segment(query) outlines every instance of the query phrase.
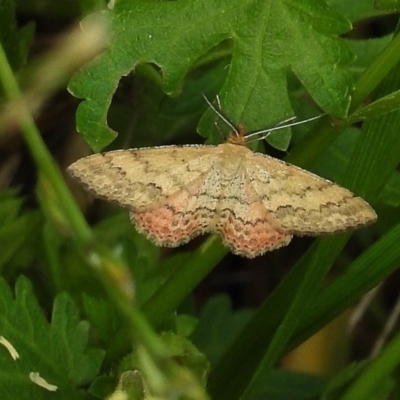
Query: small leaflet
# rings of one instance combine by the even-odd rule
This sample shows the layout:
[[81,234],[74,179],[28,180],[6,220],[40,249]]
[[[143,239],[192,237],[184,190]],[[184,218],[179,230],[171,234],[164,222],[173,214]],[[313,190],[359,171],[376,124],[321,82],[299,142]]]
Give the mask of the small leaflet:
[[19,358],[19,354],[13,345],[6,339],[2,336],[0,336],[0,344],[2,344],[8,351],[13,359],[13,360],[17,360]]
[[45,379],[40,376],[39,372],[30,372],[29,377],[32,382],[45,389],[53,392],[57,391],[58,387],[47,382]]

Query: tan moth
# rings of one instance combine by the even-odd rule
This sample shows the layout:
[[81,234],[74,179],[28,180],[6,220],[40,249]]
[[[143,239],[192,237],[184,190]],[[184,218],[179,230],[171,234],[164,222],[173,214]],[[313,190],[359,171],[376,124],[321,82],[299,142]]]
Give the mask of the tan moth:
[[[288,244],[294,235],[318,236],[337,233],[364,226],[375,221],[377,216],[368,203],[348,190],[305,170],[263,154],[253,152],[246,147],[247,140],[255,134],[245,136],[242,128],[234,129],[226,143],[214,146],[206,145],[167,146],[113,151],[97,154],[78,160],[69,167],[69,172],[98,197],[111,201],[129,210],[131,219],[137,230],[159,246],[174,247],[184,244],[200,234],[216,233],[221,236],[224,243],[233,253],[250,258],[255,257]],[[274,127],[254,134],[264,133],[309,121],[309,120]]]

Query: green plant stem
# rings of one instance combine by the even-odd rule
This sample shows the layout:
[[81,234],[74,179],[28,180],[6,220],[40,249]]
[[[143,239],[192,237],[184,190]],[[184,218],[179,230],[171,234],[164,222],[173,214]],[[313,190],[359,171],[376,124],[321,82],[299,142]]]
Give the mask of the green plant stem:
[[[150,326],[144,315],[134,303],[131,289],[128,284],[127,290],[115,290],[116,286],[121,288],[121,285],[116,285],[113,281],[124,281],[124,275],[129,273],[124,264],[111,257],[107,249],[103,250],[105,251],[98,254],[92,253],[91,258],[89,262],[93,264],[94,269],[98,268],[104,271],[111,271],[110,275],[113,280],[103,273],[101,276],[103,285],[107,291],[113,303],[120,312],[127,323],[130,334],[131,343],[135,342],[139,345],[143,346],[147,354],[151,358],[150,369],[147,365],[142,366],[144,375],[150,375],[149,379],[152,380],[151,376],[155,375],[161,384],[159,388],[161,391],[161,396],[165,393],[171,392],[176,394],[180,398],[202,400],[207,400],[204,390],[195,378],[187,372],[186,368],[180,366],[173,361],[163,342]],[[183,393],[185,397],[180,397]]]
[[[321,264],[320,260],[325,258],[320,255],[314,256],[311,261],[306,267],[303,275],[298,283],[298,288],[288,309],[277,329],[269,345],[267,350],[241,398],[243,400],[253,400],[265,385],[265,376],[270,373],[276,362],[282,354],[286,345],[302,317],[302,313],[304,308],[304,304],[310,304],[318,290],[330,268],[330,263]],[[332,247],[324,247],[326,257],[330,255]]]
[[38,166],[41,176],[45,179],[45,183],[49,183],[52,189],[55,193],[59,204],[62,205],[63,209],[75,236],[82,242],[87,242],[91,240],[92,234],[77,205],[65,184],[62,176],[52,158],[49,154],[31,115],[28,110],[24,105],[23,98],[6,57],[3,47],[0,42],[0,79],[6,95],[12,104],[19,104],[18,108],[19,112],[18,119],[21,131]]
[[[130,277],[125,274],[129,274],[128,270],[124,264],[110,255],[108,249],[104,249],[98,255],[94,251],[88,261],[95,269],[100,269],[109,273],[101,275],[102,279],[102,283],[112,301],[124,317],[130,327],[131,336],[131,340],[139,339],[143,345],[147,347],[155,357],[165,358],[166,354],[164,348],[159,339],[136,306],[132,295],[133,291],[129,286],[124,290],[115,290],[115,287],[122,287],[117,283],[125,281],[128,277],[128,286]],[[135,334],[132,336],[132,331]]]
[[305,306],[303,317],[298,326],[295,334],[289,341],[286,351],[291,351],[341,313],[353,304],[364,294],[375,287],[398,268],[398,261],[400,258],[400,249],[398,245],[400,238],[400,224],[398,224],[370,247],[353,262],[349,265],[344,274],[338,278],[317,295],[314,302]]
[[374,62],[368,66],[358,80],[352,93],[352,102],[350,108],[350,112],[355,111],[362,103],[366,98],[378,85],[387,75],[392,68],[400,61],[400,35],[396,34],[393,39]]

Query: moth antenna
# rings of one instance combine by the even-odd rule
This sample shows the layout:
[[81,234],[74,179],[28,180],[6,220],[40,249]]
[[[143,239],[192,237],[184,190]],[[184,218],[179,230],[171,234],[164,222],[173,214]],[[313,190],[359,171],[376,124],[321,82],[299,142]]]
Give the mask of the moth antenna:
[[275,125],[276,127],[281,125],[292,121],[297,119],[297,117],[295,116],[288,118],[282,121],[281,121]]
[[248,138],[252,138],[255,136],[265,134],[265,135],[258,138],[256,138],[250,141],[258,140],[262,140],[266,138],[274,131],[275,131],[290,127],[303,124],[311,121],[319,119],[326,115],[326,113],[325,113],[303,120],[291,123],[286,123],[296,119],[296,117],[292,117],[285,120],[279,123],[275,126],[270,128],[254,132],[247,135],[246,136],[246,140],[248,144],[249,142]]
[[[239,137],[240,135],[238,129],[221,113],[209,100],[204,93],[202,94],[204,99],[213,112]],[[218,95],[217,98],[218,107],[221,107]]]

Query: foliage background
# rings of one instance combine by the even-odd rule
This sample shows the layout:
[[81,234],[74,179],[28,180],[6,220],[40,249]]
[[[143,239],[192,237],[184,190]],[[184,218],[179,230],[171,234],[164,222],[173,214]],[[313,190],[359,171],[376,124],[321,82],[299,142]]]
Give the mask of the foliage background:
[[[100,1],[43,2],[0,0],[0,24],[2,96],[0,166],[0,263],[2,278],[0,290],[0,335],[13,345],[21,357],[14,361],[4,345],[0,349],[2,399],[49,398],[56,394],[29,381],[29,373],[36,371],[57,388],[57,398],[104,398],[120,391],[133,398],[207,398],[203,388],[206,379],[207,393],[213,399],[377,399],[398,398],[399,337],[396,333],[396,322],[391,322],[391,338],[375,359],[368,359],[375,340],[380,336],[397,297],[397,267],[399,260],[399,155],[399,38],[393,35],[397,24],[396,3],[376,2],[381,9],[374,9],[370,1],[234,1],[180,0],[169,2],[120,1],[107,7]],[[250,261],[228,255],[216,237],[200,238],[174,251],[156,248],[133,230],[125,213],[89,198],[61,172],[76,159],[92,150],[199,142],[218,143],[222,138],[200,93],[212,99],[219,93],[224,113],[235,123],[243,122],[249,132],[272,125],[294,114],[301,120],[322,110],[331,116],[315,124],[278,131],[256,147],[338,182],[367,199],[378,210],[379,223],[359,232],[314,240],[297,238],[289,247]],[[365,315],[349,334],[347,327],[350,311],[363,294],[385,281]],[[91,22],[106,22],[107,34],[98,31],[83,48],[84,36],[57,37],[82,18],[81,31],[91,34]],[[305,347],[305,356],[288,353],[331,321],[327,329]],[[73,192],[92,227],[88,227],[70,192]],[[21,97],[35,118],[35,124],[20,103]]]

